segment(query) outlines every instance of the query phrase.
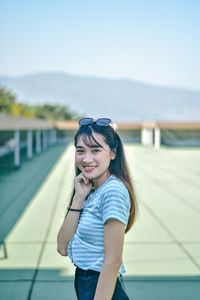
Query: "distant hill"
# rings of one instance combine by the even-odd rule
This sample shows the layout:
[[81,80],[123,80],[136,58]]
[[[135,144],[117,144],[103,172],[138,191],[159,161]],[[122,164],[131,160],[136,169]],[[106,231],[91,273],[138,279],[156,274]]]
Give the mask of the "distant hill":
[[95,117],[109,117],[116,121],[141,121],[145,120],[182,121],[200,121],[200,91],[195,91],[178,88],[173,88],[153,85],[126,79],[111,79],[83,76],[77,76],[64,73],[37,73],[24,76],[12,77],[0,76],[0,84],[16,94],[18,101],[30,104],[54,103],[67,104],[72,109],[76,110],[80,113]]

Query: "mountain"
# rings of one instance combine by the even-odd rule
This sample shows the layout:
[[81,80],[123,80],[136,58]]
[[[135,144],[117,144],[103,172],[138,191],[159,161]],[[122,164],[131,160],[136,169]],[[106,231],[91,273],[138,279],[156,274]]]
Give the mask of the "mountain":
[[173,121],[200,121],[200,91],[195,91],[177,88],[158,86],[127,79],[112,79],[84,76],[77,76],[66,73],[60,73],[52,72],[50,73],[37,73],[23,76],[13,77],[0,76],[0,85],[14,92],[19,102],[23,102],[29,104],[40,104],[48,102],[53,104],[58,103],[63,105],[67,104],[70,108],[79,112],[79,113],[94,117],[109,117],[115,121],[130,121],[134,122],[148,120]]

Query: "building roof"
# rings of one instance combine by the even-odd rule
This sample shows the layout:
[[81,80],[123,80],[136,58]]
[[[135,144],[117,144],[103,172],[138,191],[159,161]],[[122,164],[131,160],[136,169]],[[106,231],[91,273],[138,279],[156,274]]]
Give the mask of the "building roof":
[[[143,122],[117,122],[117,129],[122,130],[133,130],[145,128],[154,128],[158,127],[161,129],[200,129],[200,122],[174,122],[176,121],[171,122],[159,121],[160,122],[152,121],[145,121]],[[70,121],[64,121],[62,122],[56,122],[56,128],[60,130],[77,130],[79,126],[78,127],[78,122]]]
[[[42,130],[55,128],[55,127],[59,130],[77,130],[79,126],[77,121],[61,121],[53,123],[54,122],[48,122],[44,120],[27,118],[23,117],[19,117],[4,113],[0,113],[0,131],[21,130],[37,130],[41,129]],[[118,130],[133,130],[145,128],[154,128],[158,127],[161,129],[200,129],[200,122],[186,122],[182,121],[182,122],[176,121],[171,122],[163,121],[145,121],[143,122],[117,122],[116,124]]]
[[39,119],[34,119],[22,117],[15,116],[8,114],[4,113],[0,113],[0,131],[22,130],[37,130],[41,129],[42,130],[48,129],[52,129],[56,126],[54,125],[56,124],[49,122]]
[[60,130],[77,130],[79,126],[77,120],[76,122],[74,121],[58,121],[60,122],[56,122],[56,128]]
[[186,122],[180,122],[176,121],[178,122],[156,122],[156,127],[158,127],[162,129],[200,129],[200,122],[188,122],[190,121]]

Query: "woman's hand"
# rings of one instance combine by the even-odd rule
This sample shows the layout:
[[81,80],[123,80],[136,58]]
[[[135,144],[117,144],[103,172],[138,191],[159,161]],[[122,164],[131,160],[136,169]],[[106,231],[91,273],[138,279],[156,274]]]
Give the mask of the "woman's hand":
[[84,201],[87,196],[90,192],[93,186],[92,181],[85,177],[83,173],[81,173],[76,177],[74,182],[75,186],[75,196]]

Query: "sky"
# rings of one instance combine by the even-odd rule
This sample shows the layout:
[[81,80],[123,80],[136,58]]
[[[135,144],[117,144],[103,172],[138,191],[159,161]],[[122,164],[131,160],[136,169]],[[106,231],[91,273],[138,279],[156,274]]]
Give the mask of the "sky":
[[76,75],[83,75],[110,78],[127,78],[152,84],[176,87],[182,87],[188,89],[200,90],[200,0],[169,0],[165,1],[147,0],[115,0],[99,1],[75,0],[71,1],[65,0],[54,1],[50,0],[0,0],[1,17],[0,22],[0,75],[15,76],[39,72],[64,72]]

